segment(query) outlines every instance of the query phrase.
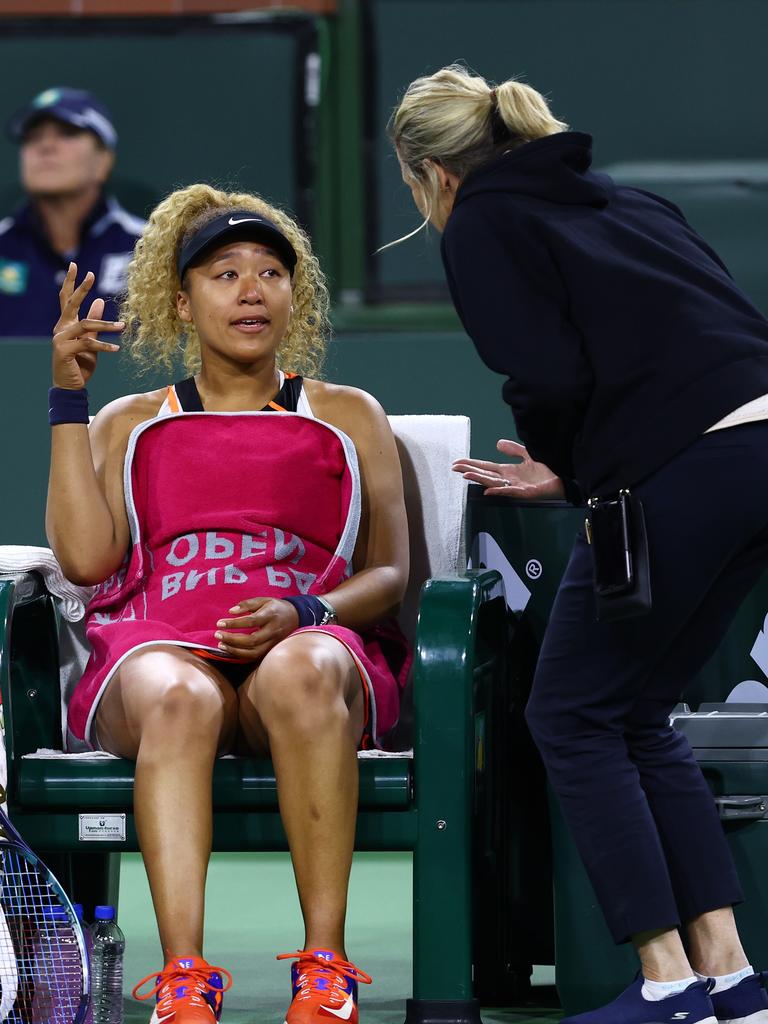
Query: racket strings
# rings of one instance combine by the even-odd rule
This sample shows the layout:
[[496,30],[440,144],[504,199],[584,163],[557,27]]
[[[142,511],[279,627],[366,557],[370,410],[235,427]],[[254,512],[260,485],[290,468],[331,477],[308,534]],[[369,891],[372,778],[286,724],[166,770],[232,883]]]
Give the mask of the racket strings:
[[[0,851],[0,909],[4,918],[0,925],[0,1006],[10,1024],[74,1024],[84,1016],[84,974],[81,947],[69,908],[41,868],[17,849],[9,846]],[[8,1006],[15,985],[16,991],[12,1006]]]

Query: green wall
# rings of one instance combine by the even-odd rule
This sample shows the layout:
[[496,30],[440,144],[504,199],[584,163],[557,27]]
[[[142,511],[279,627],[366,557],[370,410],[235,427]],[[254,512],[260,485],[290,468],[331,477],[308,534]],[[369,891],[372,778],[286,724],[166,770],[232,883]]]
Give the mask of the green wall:
[[[66,84],[94,89],[112,109],[121,137],[115,184],[119,195],[139,214],[170,189],[200,179],[254,190],[292,209],[311,209],[317,244],[338,297],[365,294],[372,299],[447,297],[436,236],[422,236],[378,256],[373,250],[416,227],[418,219],[385,133],[386,122],[402,91],[413,78],[460,59],[493,80],[519,75],[547,93],[557,114],[578,129],[594,133],[596,167],[656,164],[655,189],[673,196],[736,273],[737,281],[767,310],[768,284],[752,254],[768,234],[767,202],[750,204],[764,185],[745,186],[739,168],[723,172],[721,193],[711,200],[663,171],[677,161],[766,161],[763,100],[768,92],[768,63],[764,55],[768,24],[766,0],[340,0],[338,16],[315,20],[313,34],[306,19],[263,10],[247,18],[27,20],[23,34],[0,18],[1,120],[47,85]],[[18,197],[15,147],[0,135],[0,217]],[[321,61],[302,66],[303,46],[316,47]],[[303,132],[297,98],[302,92],[311,106]],[[729,195],[747,215],[730,218]],[[297,181],[298,161],[306,160],[306,178]],[[624,182],[638,181],[638,170],[621,175]]]
[[[371,72],[373,95],[372,165],[376,187],[375,230],[371,249],[415,229],[419,220],[384,132],[388,118],[409,81],[460,59],[488,79],[499,81],[516,75],[548,95],[555,114],[578,130],[593,133],[595,167],[630,161],[766,160],[765,98],[768,93],[768,3],[761,0],[423,0],[369,0],[373,23]],[[385,293],[423,295],[429,286],[439,292],[444,285],[437,242],[421,238],[379,255],[374,264],[375,284]],[[700,213],[699,196],[693,195],[691,219],[715,248],[724,247],[730,263],[735,257],[727,210]],[[662,194],[675,186],[676,198],[686,209],[689,197],[661,173],[654,184]],[[764,243],[768,236],[768,218],[764,208],[760,215]]]
[[[322,61],[319,116],[301,151],[317,161],[318,179],[306,183],[306,198],[315,190],[318,237],[326,268],[343,294],[358,296],[365,266],[374,292],[405,291],[420,300],[445,292],[437,236],[423,237],[374,258],[372,249],[414,227],[417,219],[384,133],[386,117],[411,79],[460,58],[495,81],[519,74],[550,95],[554,110],[575,127],[595,133],[597,166],[610,166],[623,182],[639,182],[674,199],[724,258],[745,290],[768,312],[768,275],[764,272],[768,234],[768,171],[763,108],[768,89],[768,2],[752,0],[340,0],[339,17],[316,22]],[[45,20],[22,38],[0,21],[0,79],[6,114],[46,86],[64,83],[93,89],[111,106],[121,134],[117,182],[138,208],[174,186],[201,179],[234,183],[296,208],[296,90],[313,84],[300,76],[298,22],[268,14],[247,23],[221,20],[205,34],[180,21],[154,32],[140,19],[130,33],[105,20],[95,35],[88,19],[71,20],[65,30]],[[472,416],[474,454],[491,458],[496,437],[514,434],[511,418],[499,396],[501,381],[483,367],[449,311],[419,302],[404,307],[336,305],[337,337],[330,350],[328,377],[370,390],[390,412],[463,412]],[[49,380],[49,341],[0,342],[0,369],[4,398],[0,406],[1,542],[41,543],[48,448],[45,395]],[[94,409],[122,392],[160,385],[163,381],[134,382],[120,361],[103,359],[92,388]],[[7,210],[16,182],[16,148],[0,138],[0,217]],[[709,168],[704,180],[678,174],[681,165]],[[368,179],[358,173],[368,157]],[[365,242],[366,208],[372,212]]]

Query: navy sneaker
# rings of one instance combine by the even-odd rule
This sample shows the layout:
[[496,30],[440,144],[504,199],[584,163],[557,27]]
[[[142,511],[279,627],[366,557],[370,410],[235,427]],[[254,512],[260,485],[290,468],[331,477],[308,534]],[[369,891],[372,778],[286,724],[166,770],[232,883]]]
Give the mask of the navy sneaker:
[[656,1001],[645,999],[641,993],[644,978],[640,977],[615,1000],[602,1008],[562,1019],[561,1024],[679,1024],[718,1024],[709,994],[711,982],[701,981],[693,983],[681,993]]
[[768,1024],[768,997],[764,985],[768,974],[761,972],[747,977],[731,988],[721,992],[712,994],[711,998],[717,1020],[721,1024]]

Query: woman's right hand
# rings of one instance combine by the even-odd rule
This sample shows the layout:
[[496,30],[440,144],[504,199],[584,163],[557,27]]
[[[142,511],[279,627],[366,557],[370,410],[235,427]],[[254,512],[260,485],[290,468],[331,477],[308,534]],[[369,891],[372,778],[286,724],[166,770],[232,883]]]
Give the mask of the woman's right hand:
[[564,497],[564,486],[562,481],[547,465],[533,461],[524,445],[514,441],[502,439],[497,442],[497,449],[504,454],[516,458],[519,462],[502,464],[468,458],[455,461],[452,467],[453,471],[460,473],[468,480],[484,485],[484,495],[501,495],[512,498],[520,498],[529,500],[560,499]]
[[86,319],[79,320],[80,307],[94,283],[95,275],[89,271],[79,286],[75,288],[77,265],[71,262],[59,294],[61,314],[53,333],[52,378],[54,386],[74,390],[85,388],[94,371],[99,351],[119,351],[118,345],[100,341],[97,337],[98,332],[121,332],[125,323],[102,320],[105,300],[98,298],[92,300]]

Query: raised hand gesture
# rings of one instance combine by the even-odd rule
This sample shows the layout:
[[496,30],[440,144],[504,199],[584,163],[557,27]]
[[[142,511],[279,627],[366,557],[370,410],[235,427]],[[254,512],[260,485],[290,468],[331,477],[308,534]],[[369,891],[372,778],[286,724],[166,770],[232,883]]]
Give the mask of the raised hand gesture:
[[497,443],[497,449],[505,455],[518,458],[519,462],[500,464],[482,460],[468,459],[457,460],[452,467],[453,471],[460,473],[469,480],[485,486],[484,495],[500,495],[531,500],[553,499],[562,498],[565,492],[561,479],[544,464],[533,461],[524,446],[514,441],[501,439]]
[[120,349],[118,345],[100,341],[97,337],[98,332],[121,332],[125,323],[102,320],[105,304],[103,299],[97,298],[92,301],[86,319],[79,320],[80,307],[94,283],[95,275],[89,271],[79,286],[75,287],[78,266],[71,262],[59,294],[61,314],[53,333],[52,378],[55,387],[77,390],[86,386],[95,369],[98,353],[102,351],[114,352]]

